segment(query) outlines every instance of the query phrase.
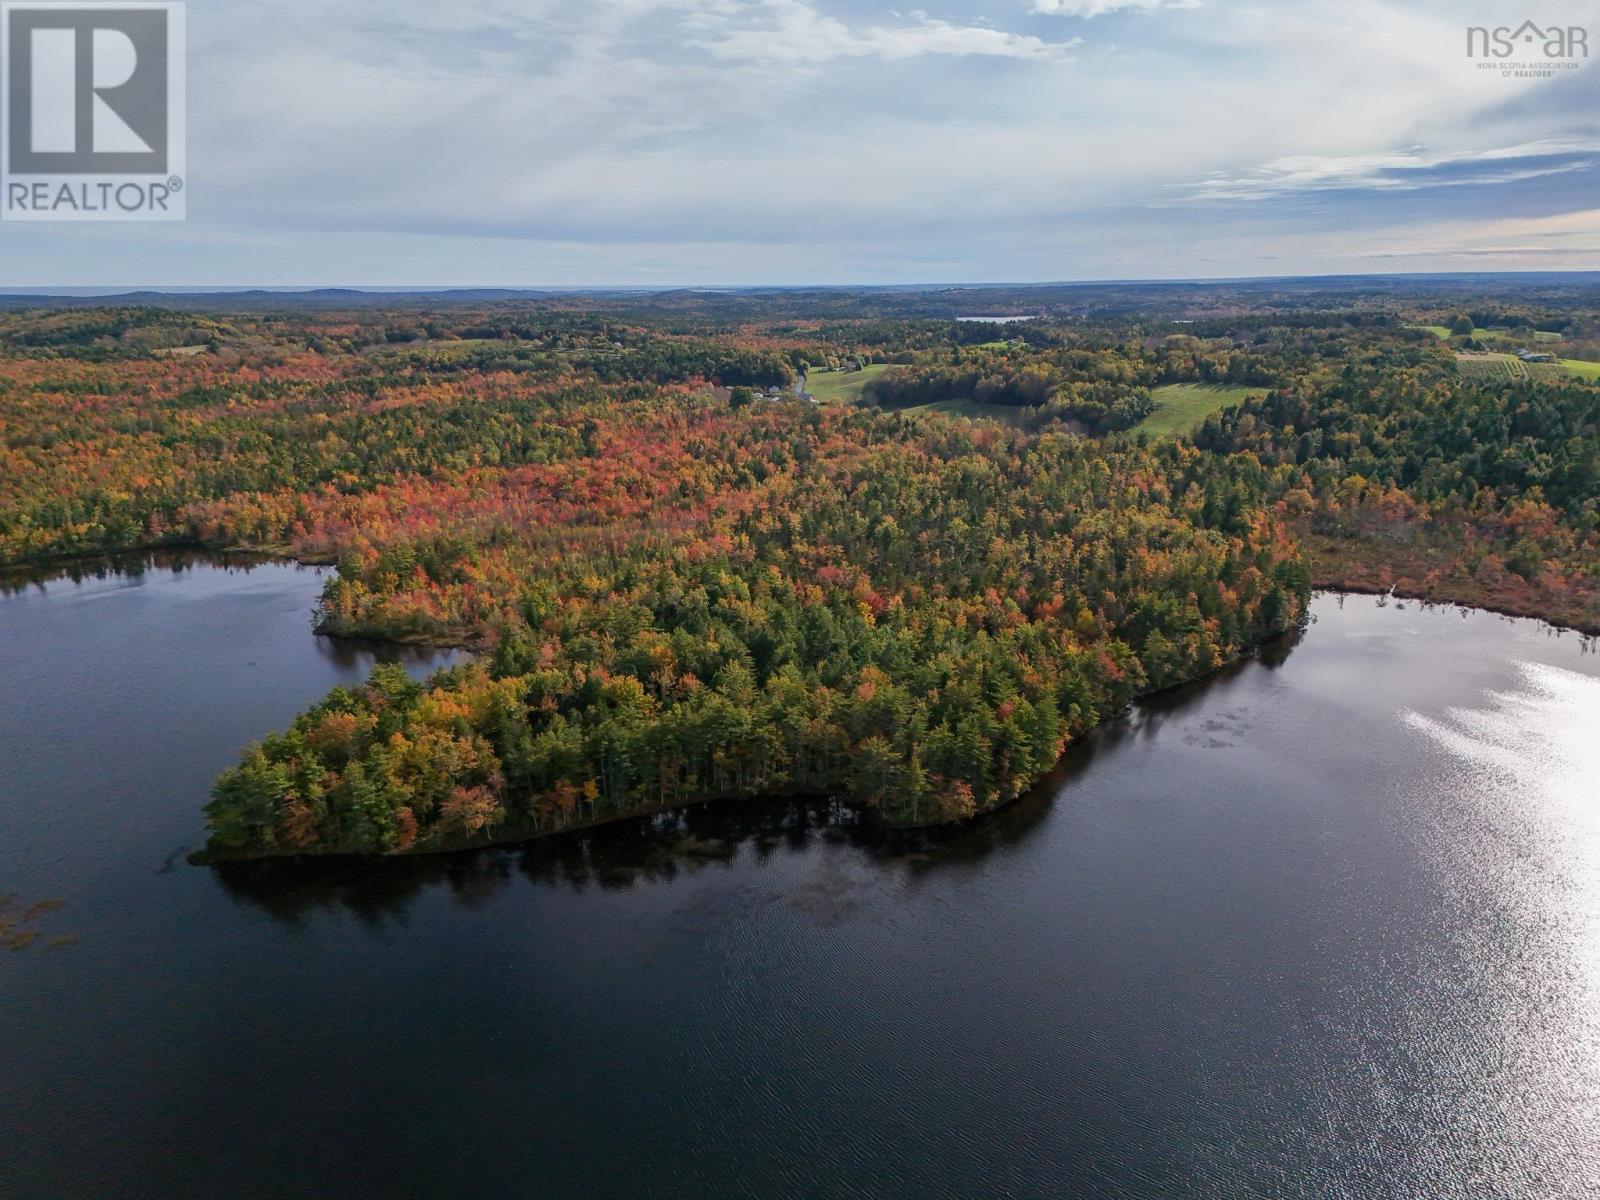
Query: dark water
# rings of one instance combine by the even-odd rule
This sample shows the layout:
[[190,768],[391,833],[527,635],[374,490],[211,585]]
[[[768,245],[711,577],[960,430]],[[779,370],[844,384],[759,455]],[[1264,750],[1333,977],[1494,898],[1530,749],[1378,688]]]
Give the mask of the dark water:
[[696,810],[675,823],[416,863],[214,871],[185,865],[210,779],[243,744],[372,661],[312,637],[306,616],[320,578],[284,566],[229,572],[198,566],[0,597],[0,891],[17,894],[5,916],[40,936],[0,959],[0,1195],[8,1197],[1426,1197],[1600,1196],[1600,660],[1531,623],[1326,598],[1301,646],[1109,727],[1066,765],[1055,791],[953,835],[896,839],[824,824],[828,814],[786,805]]

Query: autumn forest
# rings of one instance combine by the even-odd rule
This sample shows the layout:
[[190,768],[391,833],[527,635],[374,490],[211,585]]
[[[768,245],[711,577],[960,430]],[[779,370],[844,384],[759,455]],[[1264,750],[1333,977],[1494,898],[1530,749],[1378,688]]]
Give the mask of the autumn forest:
[[157,304],[16,302],[0,312],[0,564],[22,579],[33,564],[173,546],[256,552],[333,565],[315,620],[319,634],[464,646],[471,659],[418,684],[397,666],[329,695],[219,778],[207,812],[213,857],[433,851],[525,837],[714,799],[829,795],[894,826],[955,822],[1001,806],[1037,784],[1075,740],[1143,695],[1200,679],[1303,626],[1313,589],[1346,588],[1486,607],[1600,633],[1600,368],[1600,295],[1575,285],[1478,286],[1464,280],[1447,288],[1214,286],[490,297],[215,297]]

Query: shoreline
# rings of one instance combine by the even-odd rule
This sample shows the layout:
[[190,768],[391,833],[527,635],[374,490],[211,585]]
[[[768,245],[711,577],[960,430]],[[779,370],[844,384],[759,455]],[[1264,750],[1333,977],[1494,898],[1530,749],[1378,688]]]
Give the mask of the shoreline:
[[[0,564],[0,589],[15,584],[30,584],[68,575],[74,567],[102,566],[113,570],[132,559],[150,560],[162,555],[254,559],[249,565],[285,565],[306,568],[336,568],[335,556],[295,553],[285,546],[217,545],[198,541],[184,541],[118,550],[52,553]],[[1510,618],[1535,620],[1557,630],[1574,632],[1586,637],[1600,637],[1600,620],[1562,620],[1534,605],[1520,605],[1488,598],[1468,598],[1454,589],[1430,591],[1406,582],[1388,585],[1364,581],[1347,573],[1333,574],[1320,572],[1310,544],[1305,547],[1312,562],[1312,592],[1394,597],[1434,605],[1479,610]],[[483,637],[416,634],[390,634],[328,631],[318,627],[316,635],[349,641],[476,651],[484,647]]]
[[182,541],[116,550],[48,553],[0,564],[0,586],[12,583],[48,582],[52,579],[70,577],[78,568],[87,574],[96,569],[127,572],[133,566],[165,566],[161,559],[247,559],[253,561],[243,564],[212,562],[207,565],[285,565],[301,567],[329,567],[335,564],[333,558],[298,557],[281,548],[263,548],[240,545],[221,547],[198,541]]
[[[242,546],[219,547],[199,542],[186,542],[118,551],[53,555],[0,565],[0,592],[102,572],[129,574],[135,569],[166,568],[199,564],[218,567],[288,566],[303,569],[337,569],[334,556],[293,554],[285,548]],[[358,645],[384,645],[409,648],[480,652],[487,646],[483,637],[469,634],[387,634],[330,630],[321,619],[313,627],[313,635]]]
[[[272,860],[379,860],[424,858],[527,843],[716,803],[786,801],[808,798],[803,793],[778,791],[752,795],[727,795],[686,803],[650,805],[549,828],[510,827],[490,839],[395,853],[374,854],[342,849],[285,852],[217,852],[205,847],[184,856],[192,866],[211,866]],[[0,567],[0,587],[47,581],[38,575],[47,571],[52,579],[69,576],[73,567],[119,570],[135,564],[161,566],[160,556],[190,557],[207,565],[228,567],[230,558],[250,559],[249,565],[280,565],[307,568],[331,567],[331,559],[293,555],[284,548],[237,546],[219,548],[194,541],[104,553],[54,555]],[[1536,610],[1469,602],[1454,595],[1429,594],[1422,589],[1312,576],[1312,596],[1388,596],[1433,607],[1486,612],[1507,619],[1536,621],[1557,632],[1572,632],[1583,638],[1600,637],[1600,626],[1560,622]],[[1305,636],[1303,627],[1250,648],[1208,674],[1140,695],[1125,709],[1109,715],[1069,744],[1051,770],[1056,771],[1084,738],[1152,698],[1204,685],[1287,641]],[[483,638],[333,632],[317,626],[312,635],[351,644],[482,652]],[[884,831],[913,831],[970,825],[1011,806],[1032,793],[1032,787],[1020,795],[965,818],[917,823],[887,823],[866,810],[835,797],[809,797],[844,805]]]
[[1370,596],[1381,597],[1390,596],[1400,600],[1414,601],[1430,607],[1448,607],[1462,610],[1479,611],[1510,619],[1535,621],[1560,633],[1570,632],[1584,638],[1600,638],[1600,623],[1588,624],[1556,620],[1544,613],[1505,605],[1465,600],[1453,595],[1443,596],[1428,593],[1420,589],[1401,585],[1386,586],[1348,581],[1328,581],[1314,577],[1311,585],[1314,594]]
[[[649,805],[621,813],[583,820],[548,829],[510,828],[487,840],[394,853],[375,854],[348,850],[315,850],[290,853],[271,852],[217,853],[205,848],[185,856],[195,866],[224,866],[232,863],[295,860],[368,862],[433,858],[540,841],[560,836],[715,804],[786,802],[809,799],[843,806],[882,831],[909,833],[974,825],[1025,800],[1057,774],[1076,749],[1090,736],[1151,700],[1206,686],[1230,673],[1310,634],[1310,620],[1303,626],[1253,647],[1208,674],[1144,693],[1123,709],[1108,715],[1070,742],[1047,774],[1022,794],[965,818],[917,823],[885,822],[866,809],[840,798],[781,791],[764,792],[756,795],[726,795],[685,803]],[[1579,626],[1560,624],[1538,614],[1507,611],[1488,606],[1430,597],[1396,588],[1312,582],[1312,598],[1349,596],[1392,597],[1434,607],[1484,612],[1510,620],[1534,620],[1557,633],[1571,632],[1582,638],[1600,636],[1600,629],[1591,632]],[[351,640],[390,641],[394,639],[351,639],[351,635],[325,635]]]

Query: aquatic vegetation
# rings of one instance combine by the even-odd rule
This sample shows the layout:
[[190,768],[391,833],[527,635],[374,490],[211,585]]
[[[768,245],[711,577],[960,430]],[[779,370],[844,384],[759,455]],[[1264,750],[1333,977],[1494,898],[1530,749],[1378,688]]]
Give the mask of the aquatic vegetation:
[[[62,897],[40,898],[17,911],[19,897],[13,893],[0,895],[0,942],[13,952],[28,950],[44,933],[37,927],[41,919],[62,908],[66,902]],[[72,944],[77,940],[75,933],[51,936],[46,943],[46,948],[55,948]]]

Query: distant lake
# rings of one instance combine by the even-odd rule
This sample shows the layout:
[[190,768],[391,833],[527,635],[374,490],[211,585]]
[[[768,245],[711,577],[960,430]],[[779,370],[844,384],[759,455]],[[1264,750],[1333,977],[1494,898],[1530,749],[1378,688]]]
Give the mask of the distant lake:
[[999,315],[1001,316],[959,316],[954,319],[959,322],[973,322],[1001,324],[1039,320],[1039,316],[1034,315],[1012,316]]
[[[213,774],[336,682],[363,678],[377,652],[314,638],[308,615],[323,578],[312,569],[191,565],[42,583],[0,597],[0,886],[7,920],[38,935],[24,950],[0,951],[0,1198],[498,1197],[1065,1197],[1544,1198],[1595,1195],[1600,1146],[1600,662],[1578,638],[1494,616],[1323,596],[1304,641],[1110,724],[1070,755],[1049,789],[974,826],[935,835],[885,836],[818,807],[730,804],[520,847],[411,861],[191,868],[182,856],[204,839],[201,811]],[[446,656],[410,654],[419,673]]]

